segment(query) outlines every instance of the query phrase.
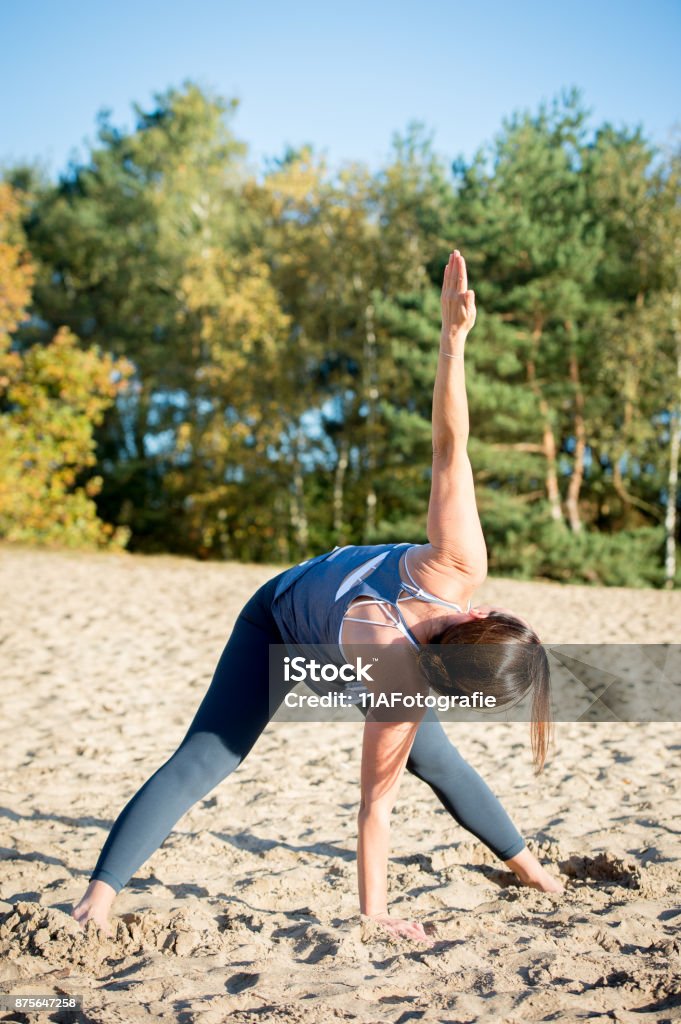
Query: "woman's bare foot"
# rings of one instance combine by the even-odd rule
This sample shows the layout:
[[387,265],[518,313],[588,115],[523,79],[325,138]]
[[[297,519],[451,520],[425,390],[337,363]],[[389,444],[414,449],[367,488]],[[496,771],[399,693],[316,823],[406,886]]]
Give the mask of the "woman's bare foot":
[[505,862],[522,883],[543,892],[556,893],[562,893],[564,888],[560,881],[547,872],[526,847],[516,856]]
[[108,938],[112,935],[108,918],[111,907],[116,895],[115,889],[107,883],[101,880],[93,880],[89,884],[82,898],[72,909],[71,915],[83,929],[88,920],[93,920]]

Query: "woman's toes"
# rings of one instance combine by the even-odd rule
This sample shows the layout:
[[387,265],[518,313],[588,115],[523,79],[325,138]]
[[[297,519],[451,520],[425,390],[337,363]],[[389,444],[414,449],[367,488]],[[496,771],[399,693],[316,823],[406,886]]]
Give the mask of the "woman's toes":
[[541,891],[553,893],[562,893],[564,889],[561,883],[546,872],[544,872],[541,876],[529,884]]

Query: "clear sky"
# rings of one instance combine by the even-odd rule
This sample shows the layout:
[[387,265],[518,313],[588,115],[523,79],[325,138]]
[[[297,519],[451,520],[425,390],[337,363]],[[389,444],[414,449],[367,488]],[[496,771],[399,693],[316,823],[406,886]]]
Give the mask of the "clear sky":
[[117,126],[132,126],[131,102],[150,108],[153,94],[188,79],[242,103],[233,124],[236,134],[249,144],[253,161],[281,154],[285,145],[311,142],[334,162],[357,158],[376,168],[388,153],[393,132],[403,130],[411,119],[422,120],[434,133],[436,150],[448,159],[469,155],[498,131],[503,117],[518,109],[533,109],[566,87],[579,86],[596,123],[641,124],[649,138],[663,146],[671,142],[673,125],[681,126],[681,0],[470,0],[466,3],[425,0],[346,0],[342,2],[271,0],[0,0],[0,164],[38,157],[53,176],[65,167],[69,156],[85,154],[84,141],[94,139],[96,111],[108,107]]

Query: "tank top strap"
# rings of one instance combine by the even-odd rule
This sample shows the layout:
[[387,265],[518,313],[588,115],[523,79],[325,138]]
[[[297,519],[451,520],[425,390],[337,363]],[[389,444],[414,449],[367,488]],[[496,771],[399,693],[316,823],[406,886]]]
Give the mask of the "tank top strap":
[[420,644],[406,622],[399,605],[399,596],[404,588],[399,569],[399,565],[402,554],[409,545],[405,543],[395,544],[389,553],[371,573],[367,579],[368,589],[375,597],[380,599],[388,605],[395,614],[394,619],[394,626],[417,648]]

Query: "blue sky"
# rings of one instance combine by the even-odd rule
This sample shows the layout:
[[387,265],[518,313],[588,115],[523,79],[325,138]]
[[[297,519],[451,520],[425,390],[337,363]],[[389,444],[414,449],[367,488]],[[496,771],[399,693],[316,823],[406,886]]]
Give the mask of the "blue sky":
[[518,109],[532,109],[572,84],[582,89],[595,123],[642,124],[648,137],[660,145],[670,145],[674,125],[681,126],[681,0],[557,0],[470,0],[469,4],[372,0],[332,3],[208,0],[1,0],[0,33],[3,54],[0,70],[0,164],[37,157],[54,176],[95,137],[95,115],[103,107],[111,109],[116,125],[132,126],[131,102],[150,107],[153,94],[189,78],[227,97],[239,96],[241,104],[232,127],[249,145],[254,163],[281,153],[285,145],[311,142],[334,163],[357,158],[376,168],[389,152],[391,136],[416,118],[433,130],[436,150],[449,160],[460,154],[468,157],[499,129],[503,117]]

